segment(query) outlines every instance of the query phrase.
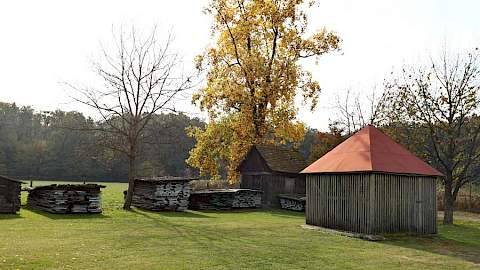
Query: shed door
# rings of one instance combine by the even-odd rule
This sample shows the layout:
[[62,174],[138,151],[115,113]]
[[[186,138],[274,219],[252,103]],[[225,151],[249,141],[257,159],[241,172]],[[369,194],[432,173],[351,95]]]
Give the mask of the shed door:
[[284,189],[286,193],[295,193],[295,183],[296,179],[294,178],[285,178],[285,187]]

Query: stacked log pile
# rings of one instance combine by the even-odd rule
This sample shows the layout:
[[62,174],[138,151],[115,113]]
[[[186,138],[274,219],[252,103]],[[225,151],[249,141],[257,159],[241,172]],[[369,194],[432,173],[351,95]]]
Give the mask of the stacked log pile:
[[158,178],[139,179],[135,179],[133,196],[132,199],[132,205],[139,208],[156,211],[182,211],[186,210],[188,206],[191,189],[189,182],[196,179],[173,177],[156,177]]
[[29,190],[27,205],[33,209],[54,213],[59,213],[63,214],[68,213],[102,213],[101,202],[101,188],[105,188],[105,186],[94,184],[72,185],[73,184],[65,185],[58,185],[55,184],[47,186],[40,186]]
[[295,211],[305,211],[306,198],[305,194],[280,194],[278,196],[280,203],[281,208],[283,209]]
[[190,197],[190,203],[189,208],[196,210],[227,210],[243,208],[257,208],[261,206],[261,201],[262,191],[247,189],[210,189],[206,190],[194,191]]

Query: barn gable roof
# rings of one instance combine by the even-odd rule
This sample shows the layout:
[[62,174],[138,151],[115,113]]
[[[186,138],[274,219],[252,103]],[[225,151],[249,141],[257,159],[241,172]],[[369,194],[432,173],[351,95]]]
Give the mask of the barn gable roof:
[[24,182],[17,180],[13,179],[0,175],[0,180],[4,180],[7,181],[21,183],[21,184]]
[[443,176],[440,172],[433,168],[425,162],[411,153],[402,146],[386,135],[371,125],[367,125],[342,143],[313,163],[303,170],[301,173],[330,173],[353,172],[377,172],[407,174],[434,176]]
[[298,151],[292,150],[285,147],[272,145],[253,145],[252,150],[254,147],[265,161],[267,165],[272,171],[288,173],[298,173],[306,167],[306,162]]

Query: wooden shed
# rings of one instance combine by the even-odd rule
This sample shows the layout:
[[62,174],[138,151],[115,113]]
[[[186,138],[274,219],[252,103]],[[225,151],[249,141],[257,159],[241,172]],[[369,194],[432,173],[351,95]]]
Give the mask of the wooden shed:
[[436,181],[442,174],[417,157],[412,154],[373,126],[369,125],[362,129],[302,171],[306,176],[307,205],[306,214],[306,223],[312,225],[364,234],[376,234],[402,232],[421,234],[437,234]]
[[0,175],[0,213],[17,213],[20,209],[21,203],[20,199],[21,191],[21,186],[22,182],[20,181],[9,178]]
[[245,158],[240,165],[239,169],[241,177],[240,188],[245,189],[263,190],[262,201],[263,206],[279,206],[278,194],[305,194],[305,176],[298,173],[307,166],[299,152],[281,146],[265,145],[254,145],[249,151]]

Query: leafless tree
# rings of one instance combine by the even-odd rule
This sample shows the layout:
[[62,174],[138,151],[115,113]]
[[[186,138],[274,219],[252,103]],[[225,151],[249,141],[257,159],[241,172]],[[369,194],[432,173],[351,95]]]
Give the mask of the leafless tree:
[[102,47],[100,60],[94,62],[95,71],[104,84],[102,88],[86,88],[74,87],[78,95],[74,97],[77,101],[94,109],[102,117],[97,130],[100,135],[101,144],[111,149],[125,154],[128,160],[128,189],[123,209],[129,209],[131,205],[134,179],[136,175],[136,162],[140,153],[139,149],[145,138],[146,134],[145,130],[153,115],[160,112],[169,110],[174,111],[176,99],[180,93],[192,88],[192,76],[185,76],[182,69],[181,60],[178,55],[171,50],[172,39],[170,34],[163,42],[158,39],[156,26],[149,35],[142,35],[134,28],[130,31],[119,30],[119,35],[114,35],[115,44],[114,49],[108,50]]
[[412,68],[404,68],[400,75],[387,85],[387,100],[389,112],[391,119],[399,122],[417,134],[416,140],[424,140],[426,155],[429,159],[444,175],[442,181],[444,188],[444,224],[452,224],[454,207],[458,192],[464,185],[473,179],[477,165],[480,160],[480,119],[478,115],[480,87],[480,73],[479,52],[477,48],[470,53],[453,56],[449,55],[446,50],[438,60],[432,58],[428,67]]
[[378,94],[374,87],[370,94],[365,95],[359,92],[355,92],[349,89],[341,93],[344,95],[337,94],[333,106],[333,110],[336,111],[336,118],[331,121],[331,124],[344,131],[348,135],[353,133],[364,126],[368,124],[376,125],[380,124],[383,120],[381,112],[383,105],[384,93]]

